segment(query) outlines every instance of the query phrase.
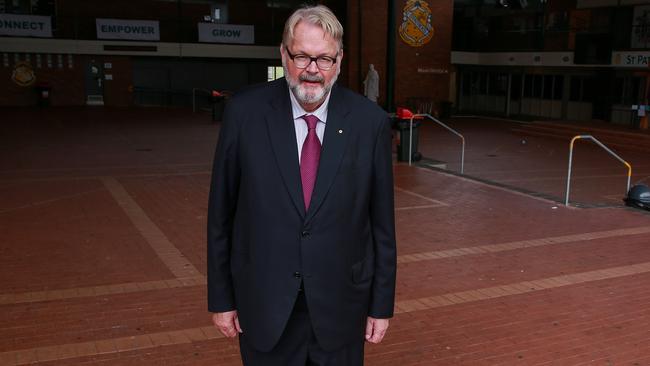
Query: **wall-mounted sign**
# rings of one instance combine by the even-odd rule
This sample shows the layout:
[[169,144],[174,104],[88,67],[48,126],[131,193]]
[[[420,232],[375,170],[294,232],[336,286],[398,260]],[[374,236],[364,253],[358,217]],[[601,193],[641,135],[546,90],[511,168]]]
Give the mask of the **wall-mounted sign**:
[[650,44],[650,6],[638,6],[634,8],[633,25],[631,35],[631,48],[647,48]]
[[160,41],[160,30],[158,21],[140,20],[105,19],[104,19],[98,18],[96,22],[97,39],[118,39],[131,40],[154,41]]
[[199,42],[220,43],[254,44],[254,25],[235,25],[227,24],[205,23],[198,23]]
[[0,14],[0,35],[18,36],[25,37],[52,37],[52,30],[51,17],[47,16],[26,15],[10,14]]
[[430,41],[434,34],[434,29],[431,23],[431,11],[427,2],[422,0],[408,0],[403,10],[403,14],[402,23],[399,28],[399,33],[402,40],[413,47],[418,47],[422,46]]
[[650,59],[650,52],[612,52],[612,65],[620,67],[648,67],[648,62]]
[[35,74],[31,65],[27,62],[22,61],[17,63],[14,67],[11,78],[13,82],[22,87],[26,87],[31,85],[35,82],[36,78]]
[[418,67],[417,71],[418,73],[429,74],[447,74],[450,72],[446,69],[434,68],[426,68]]

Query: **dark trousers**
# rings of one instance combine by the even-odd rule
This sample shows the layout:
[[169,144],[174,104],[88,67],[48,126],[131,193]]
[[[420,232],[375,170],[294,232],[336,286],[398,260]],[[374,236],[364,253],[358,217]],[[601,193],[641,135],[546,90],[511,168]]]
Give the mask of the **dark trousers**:
[[242,359],[245,366],[363,366],[364,334],[359,334],[359,341],[345,346],[340,349],[329,352],[322,349],[316,340],[310,320],[307,305],[303,291],[301,291],[297,299],[287,325],[277,345],[269,352],[261,352],[256,350],[247,343],[245,331],[239,338]]

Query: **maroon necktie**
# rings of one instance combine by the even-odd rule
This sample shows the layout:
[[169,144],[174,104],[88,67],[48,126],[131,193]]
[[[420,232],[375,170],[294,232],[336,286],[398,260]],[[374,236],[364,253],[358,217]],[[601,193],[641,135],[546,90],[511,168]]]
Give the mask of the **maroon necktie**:
[[303,191],[303,195],[305,206],[305,210],[309,209],[310,202],[316,179],[318,168],[321,149],[321,144],[316,133],[316,126],[319,120],[315,115],[305,115],[300,118],[304,119],[308,127],[308,132],[302,147],[300,163],[300,168]]

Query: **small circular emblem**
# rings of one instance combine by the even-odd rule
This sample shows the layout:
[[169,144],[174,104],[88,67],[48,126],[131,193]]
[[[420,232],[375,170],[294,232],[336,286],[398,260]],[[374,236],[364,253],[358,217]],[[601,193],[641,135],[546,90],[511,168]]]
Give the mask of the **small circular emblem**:
[[22,87],[26,87],[31,85],[35,82],[36,78],[34,71],[30,64],[23,61],[19,61],[15,66],[11,77],[14,82],[18,85]]

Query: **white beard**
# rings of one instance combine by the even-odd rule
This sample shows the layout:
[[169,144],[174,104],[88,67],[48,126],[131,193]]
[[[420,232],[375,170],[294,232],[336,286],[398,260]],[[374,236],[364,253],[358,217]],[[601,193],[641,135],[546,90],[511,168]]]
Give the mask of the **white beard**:
[[[322,76],[318,76],[311,77],[307,74],[301,74],[298,81],[292,77],[291,77],[286,67],[283,61],[284,74],[290,89],[300,104],[314,104],[323,101],[336,81],[340,70],[338,67],[336,73],[330,82],[326,84],[322,84],[323,80]],[[317,81],[321,82],[321,86],[316,88],[308,87],[310,88],[305,87],[300,81]]]

